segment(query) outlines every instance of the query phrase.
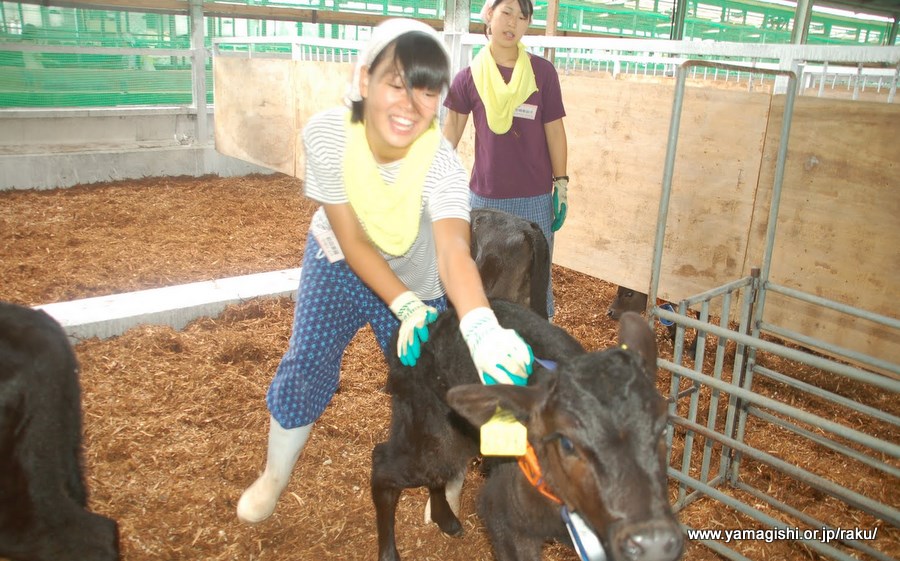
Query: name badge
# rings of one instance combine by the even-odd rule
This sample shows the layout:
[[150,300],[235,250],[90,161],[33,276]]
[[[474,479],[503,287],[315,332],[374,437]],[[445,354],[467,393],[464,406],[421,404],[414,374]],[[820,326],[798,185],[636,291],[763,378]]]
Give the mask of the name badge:
[[344,259],[344,255],[333,231],[330,229],[322,227],[312,228],[311,231],[318,243],[322,252],[331,264]]
[[523,104],[515,109],[514,113],[514,117],[522,118],[530,120],[535,120],[537,111],[537,106],[532,104]]

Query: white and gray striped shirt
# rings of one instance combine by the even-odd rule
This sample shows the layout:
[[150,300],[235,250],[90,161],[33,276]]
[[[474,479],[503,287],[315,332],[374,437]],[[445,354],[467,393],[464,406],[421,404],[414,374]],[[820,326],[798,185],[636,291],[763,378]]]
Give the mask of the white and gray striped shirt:
[[[445,291],[439,279],[432,223],[446,218],[459,218],[468,221],[470,216],[468,174],[455,151],[444,138],[426,176],[423,188],[420,224],[418,236],[406,254],[397,257],[382,253],[391,268],[401,281],[421,299],[430,300],[444,295]],[[322,204],[337,204],[348,203],[343,171],[343,160],[347,138],[345,124],[347,109],[340,107],[324,111],[312,117],[304,128],[303,137],[306,160],[304,187],[305,196]],[[402,162],[379,165],[379,171],[386,185],[394,184]],[[323,209],[319,208],[313,217],[311,228],[331,229]]]

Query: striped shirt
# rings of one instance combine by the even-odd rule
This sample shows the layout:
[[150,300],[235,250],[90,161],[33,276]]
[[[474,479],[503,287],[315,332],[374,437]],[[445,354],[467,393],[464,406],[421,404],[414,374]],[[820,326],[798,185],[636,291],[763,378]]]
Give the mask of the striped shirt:
[[[446,291],[439,280],[432,223],[442,219],[457,218],[469,221],[470,213],[468,175],[457,154],[443,137],[441,143],[424,183],[418,236],[405,255],[393,256],[381,252],[392,270],[404,284],[422,300],[431,300],[444,295]],[[313,116],[303,130],[303,139],[306,156],[304,191],[307,197],[322,204],[341,204],[349,202],[343,176],[343,158],[347,141],[345,122],[347,108],[333,108]],[[379,171],[386,185],[394,184],[403,160],[379,166]],[[331,229],[323,209],[319,207],[312,220],[311,229]]]

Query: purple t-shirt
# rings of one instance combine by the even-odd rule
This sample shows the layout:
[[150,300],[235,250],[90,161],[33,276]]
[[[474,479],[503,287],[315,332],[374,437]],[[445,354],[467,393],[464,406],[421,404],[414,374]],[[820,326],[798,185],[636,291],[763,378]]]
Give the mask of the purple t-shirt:
[[[554,66],[546,59],[529,54],[538,90],[528,98],[523,106],[535,106],[534,119],[516,116],[509,131],[499,136],[488,128],[484,105],[477,92],[470,67],[461,70],[454,79],[444,103],[445,107],[460,114],[472,114],[475,128],[475,157],[469,188],[480,196],[499,199],[536,196],[550,193],[552,186],[552,172],[544,125],[565,116],[558,75]],[[502,77],[508,84],[514,69],[497,65]]]

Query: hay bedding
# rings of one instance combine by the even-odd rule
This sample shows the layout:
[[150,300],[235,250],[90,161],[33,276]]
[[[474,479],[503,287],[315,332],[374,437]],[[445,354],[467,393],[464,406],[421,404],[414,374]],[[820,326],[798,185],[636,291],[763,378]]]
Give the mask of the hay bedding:
[[[375,559],[377,546],[368,483],[371,448],[385,438],[390,414],[388,397],[381,392],[387,366],[369,331],[355,338],[344,359],[341,389],[319,422],[274,517],[255,528],[238,523],[233,513],[238,496],[263,467],[267,418],[263,398],[290,334],[293,302],[285,298],[251,301],[230,307],[218,318],[196,320],[180,333],[165,327],[139,327],[111,340],[86,340],[75,346],[82,368],[86,458],[92,509],[119,520],[124,560],[264,560]],[[236,178],[159,178],[40,192],[0,192],[0,246],[2,250],[0,299],[31,305],[298,266],[307,224],[314,207],[299,195],[299,181],[279,175]],[[487,537],[473,510],[478,476],[472,472],[463,496],[462,519],[466,532],[462,539],[449,538],[420,522],[426,494],[422,490],[405,492],[398,513],[398,546],[404,558],[431,561],[479,561],[491,559]],[[556,320],[591,350],[608,347],[615,338],[615,325],[604,316],[616,287],[555,265]],[[847,472],[843,481],[896,506],[899,491],[868,471],[826,463],[831,460],[809,446],[795,446],[790,438],[762,433],[755,443],[803,465],[834,473]],[[753,524],[718,504],[703,500],[688,508],[680,518],[694,527],[747,528]],[[784,543],[745,542],[737,546],[754,558],[815,558],[802,548]],[[787,486],[786,493],[806,493],[810,512],[847,509],[807,490]],[[719,558],[703,546],[688,543],[685,559],[711,560]],[[574,554],[559,546],[548,546],[545,558],[551,561],[574,561]],[[773,473],[760,469],[755,484],[786,485]],[[872,526],[872,521],[847,516],[842,525]],[[878,534],[889,546],[900,544],[897,532]],[[672,347],[660,337],[662,354]],[[665,392],[669,382],[664,376],[659,385]]]

